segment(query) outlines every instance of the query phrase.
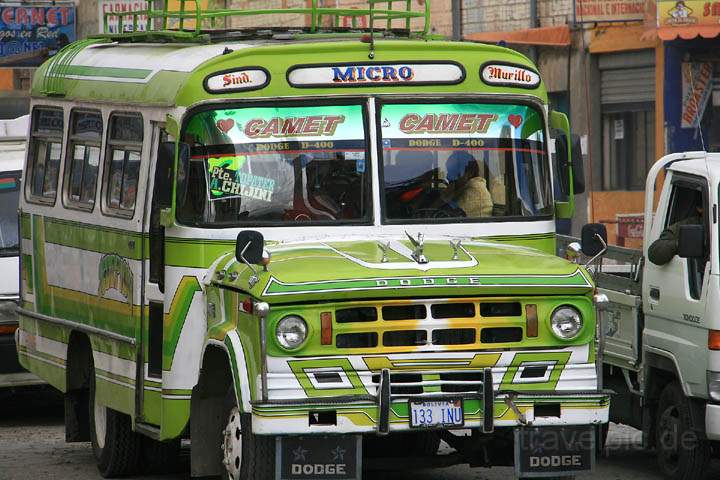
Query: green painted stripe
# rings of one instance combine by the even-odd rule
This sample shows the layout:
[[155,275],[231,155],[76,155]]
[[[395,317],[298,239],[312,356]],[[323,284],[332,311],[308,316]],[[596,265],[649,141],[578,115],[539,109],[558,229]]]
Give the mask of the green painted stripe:
[[140,260],[142,251],[142,233],[134,232],[63,220],[45,218],[45,242],[105,254],[115,254],[133,260]]
[[185,322],[193,298],[196,293],[201,291],[200,284],[195,276],[184,276],[181,280],[175,292],[170,309],[169,313],[164,316],[163,370],[170,370],[181,332]]
[[65,76],[103,77],[133,79],[146,79],[152,72],[152,70],[144,69],[134,69],[126,68],[86,66],[78,65],[70,65],[65,68],[63,72]]
[[24,212],[21,217],[21,234],[23,239],[31,239],[31,230],[30,215]]

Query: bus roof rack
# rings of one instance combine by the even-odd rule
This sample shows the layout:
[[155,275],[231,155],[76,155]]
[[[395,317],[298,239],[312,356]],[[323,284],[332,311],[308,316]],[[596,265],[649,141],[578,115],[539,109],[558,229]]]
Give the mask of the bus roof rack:
[[[318,7],[319,0],[310,0],[310,7],[267,9],[224,9],[202,8],[200,0],[178,0],[179,9],[169,10],[169,1],[164,1],[162,9],[154,7],[159,0],[148,0],[146,10],[108,12],[104,15],[103,28],[104,33],[92,37],[129,42],[193,42],[208,43],[214,40],[233,38],[261,38],[279,34],[295,38],[307,35],[336,36],[340,37],[357,36],[382,32],[386,36],[430,39],[430,0],[425,0],[423,10],[412,10],[412,0],[367,0],[368,8],[364,9],[348,8]],[[237,17],[288,15],[292,14],[309,16],[309,26],[297,28],[280,27],[244,28],[227,28],[227,20]],[[422,19],[422,28],[412,30],[412,19]],[[111,32],[110,21],[117,22],[118,32]],[[385,6],[380,9],[375,6]]]

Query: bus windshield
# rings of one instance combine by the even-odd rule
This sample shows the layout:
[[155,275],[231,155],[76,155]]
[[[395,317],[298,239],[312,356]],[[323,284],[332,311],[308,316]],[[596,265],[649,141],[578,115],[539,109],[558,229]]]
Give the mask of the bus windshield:
[[190,160],[180,166],[178,174],[178,219],[186,225],[223,226],[250,224],[276,224],[281,225],[312,222],[330,224],[369,222],[372,210],[370,203],[370,177],[366,160],[367,148],[363,107],[359,105],[330,105],[322,106],[224,108],[199,112],[191,118],[184,132],[183,140],[190,145]]
[[0,257],[9,256],[17,256],[19,252],[18,217],[17,214],[19,202],[20,171],[15,171],[11,172],[0,172]]
[[546,150],[543,117],[535,108],[524,105],[467,103],[445,104],[388,104],[383,105],[379,113],[383,153],[382,173],[385,220],[398,223],[415,220],[426,222],[495,220],[500,217],[531,218],[552,215],[553,208],[548,160]]

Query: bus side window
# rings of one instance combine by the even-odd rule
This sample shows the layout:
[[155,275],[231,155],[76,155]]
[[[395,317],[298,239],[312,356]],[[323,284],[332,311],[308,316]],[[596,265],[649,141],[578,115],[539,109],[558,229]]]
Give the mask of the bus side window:
[[95,200],[103,127],[102,117],[100,111],[86,111],[72,110],[70,124],[70,132],[66,157],[64,181],[64,203],[68,206],[88,210],[92,210]]
[[133,216],[135,208],[142,149],[144,123],[141,115],[125,113],[121,114],[113,114],[110,118],[107,148],[105,159],[105,188],[104,209],[106,214],[129,218]]
[[31,202],[52,205],[55,203],[62,150],[64,122],[63,110],[59,108],[47,108],[43,107],[34,109],[33,113],[29,151],[26,185],[26,199]]

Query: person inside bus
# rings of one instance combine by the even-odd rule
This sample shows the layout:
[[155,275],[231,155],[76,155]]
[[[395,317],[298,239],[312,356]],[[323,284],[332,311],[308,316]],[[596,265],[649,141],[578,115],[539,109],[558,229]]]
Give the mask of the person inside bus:
[[493,199],[487,187],[486,179],[481,176],[478,162],[475,157],[466,151],[455,151],[448,159],[446,164],[447,176],[450,186],[452,198],[459,208],[463,210],[467,217],[474,218],[492,216],[493,208]]
[[676,221],[663,230],[658,239],[651,244],[648,250],[648,259],[656,265],[661,266],[670,262],[678,252],[678,243],[680,227],[684,225],[704,225],[704,213],[702,191],[679,187],[675,196],[673,209],[676,213],[674,217]]

